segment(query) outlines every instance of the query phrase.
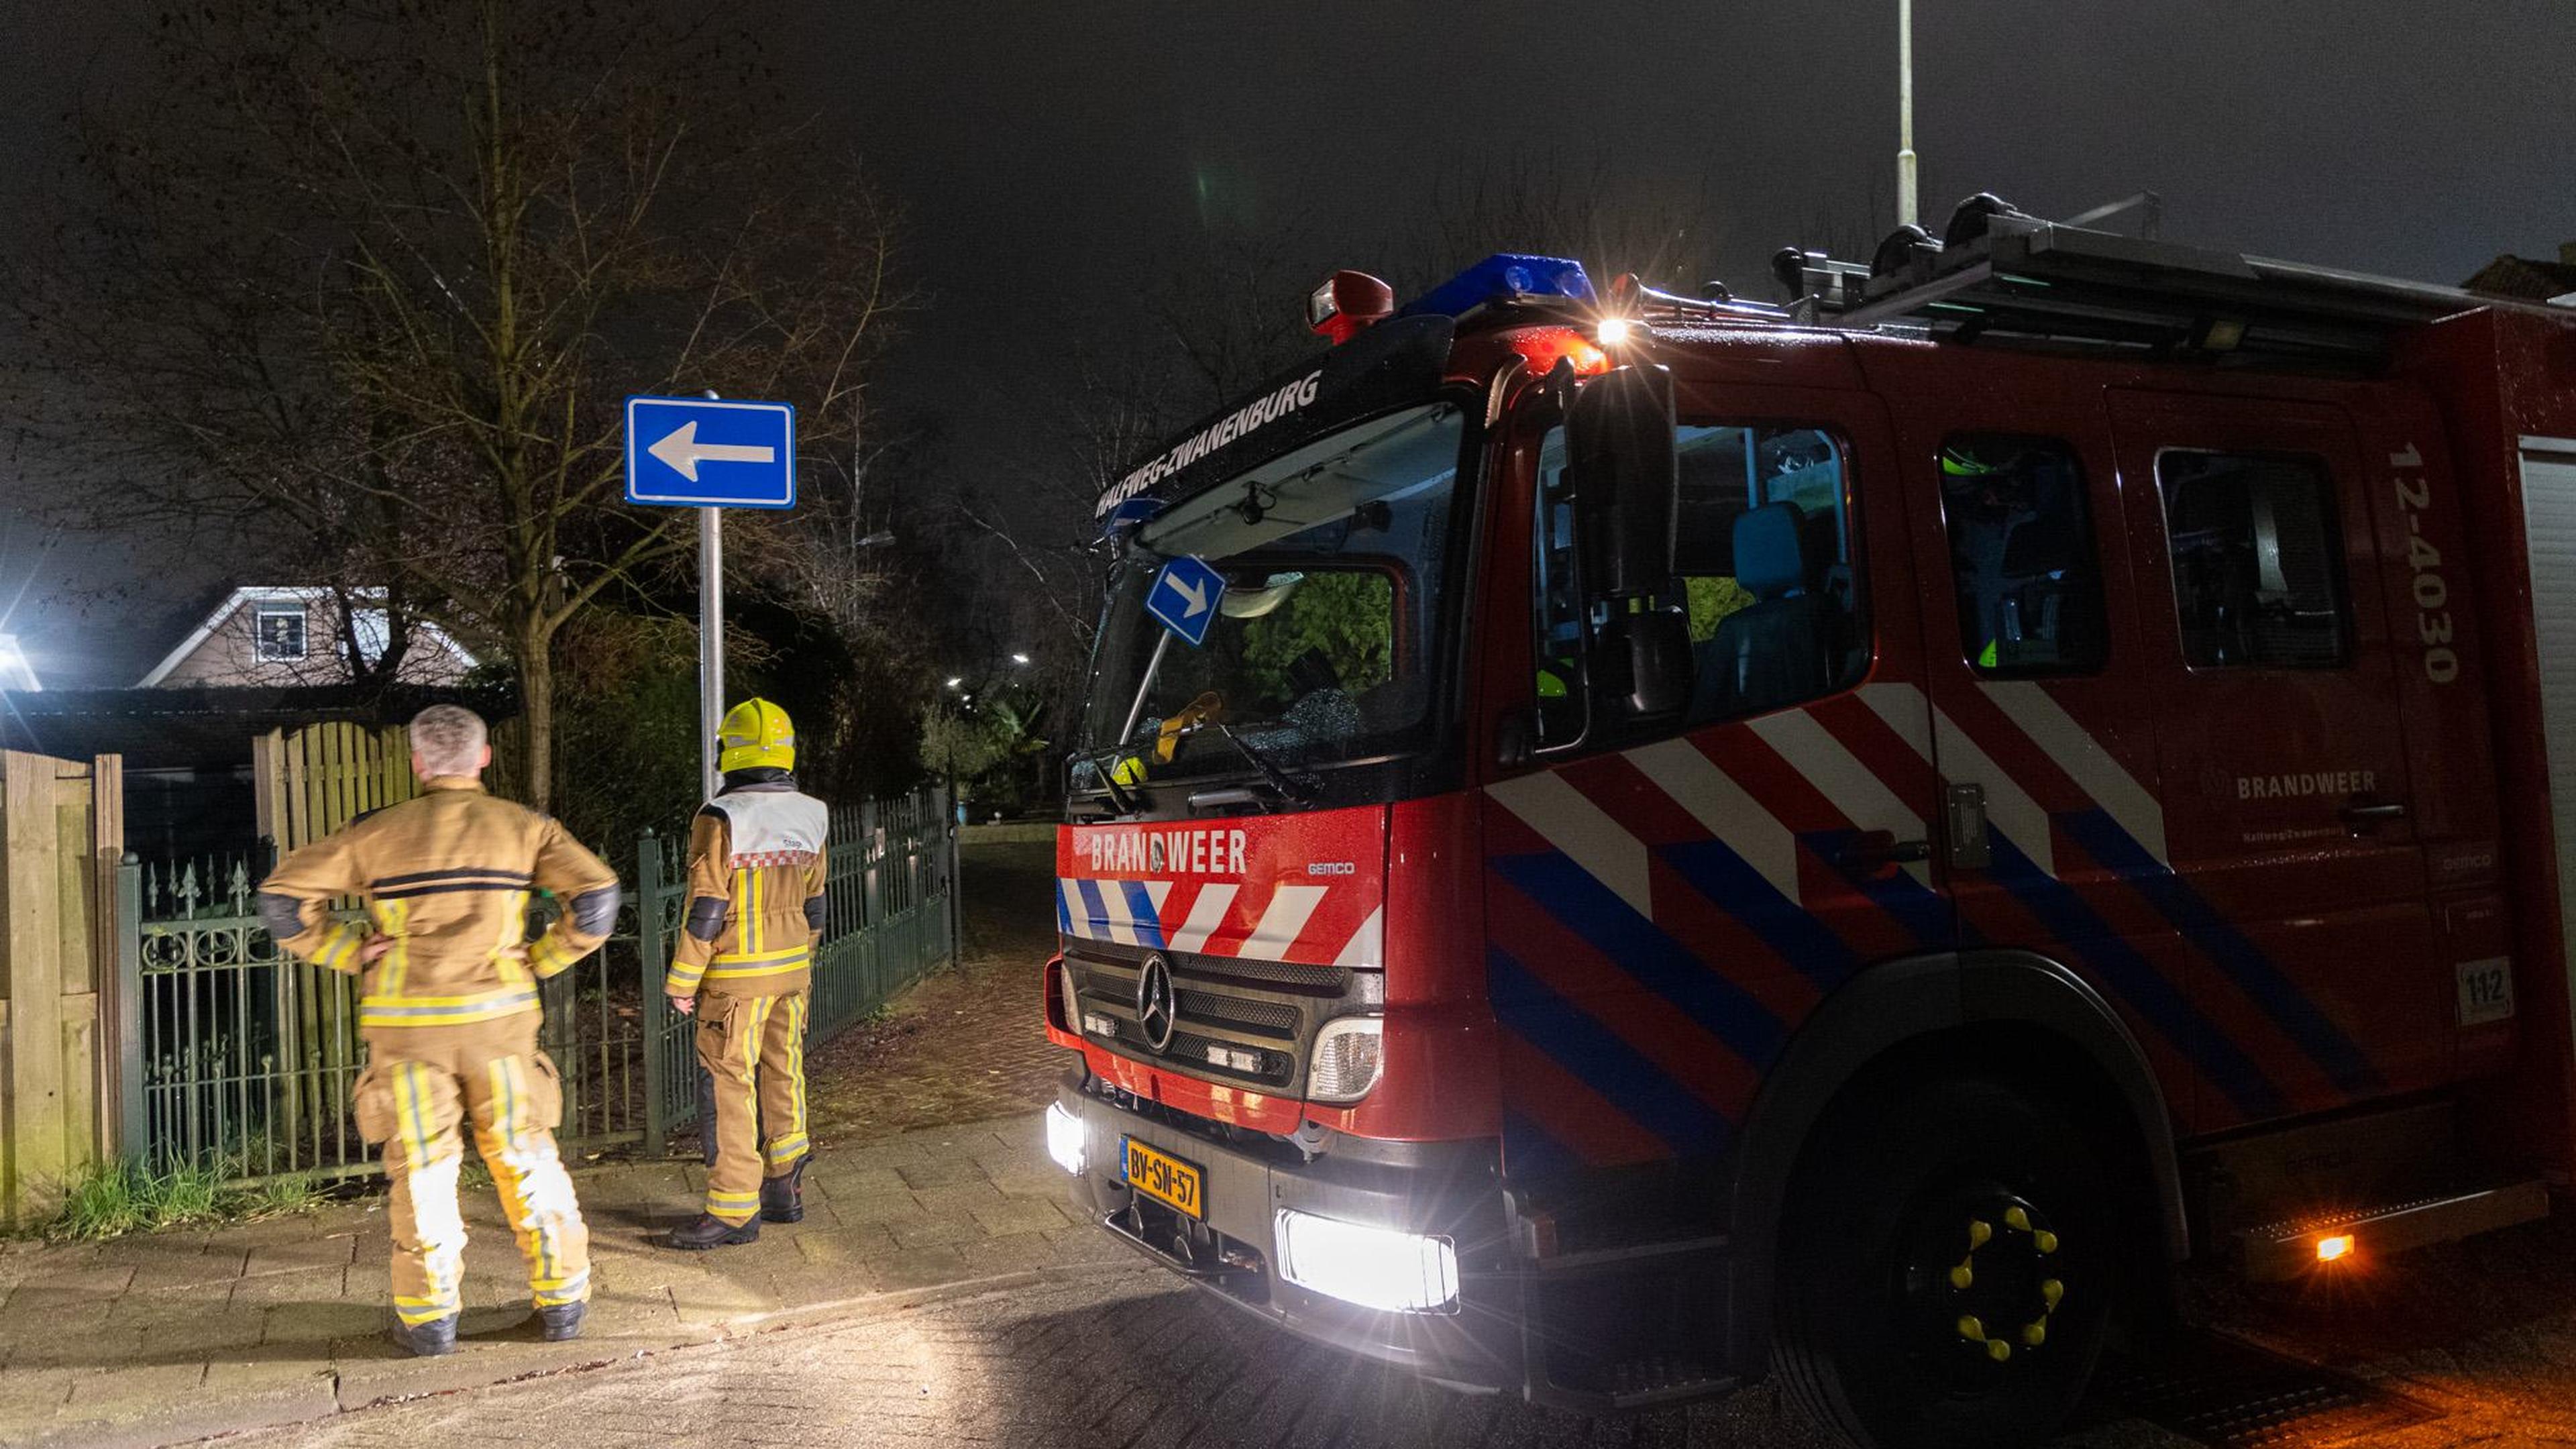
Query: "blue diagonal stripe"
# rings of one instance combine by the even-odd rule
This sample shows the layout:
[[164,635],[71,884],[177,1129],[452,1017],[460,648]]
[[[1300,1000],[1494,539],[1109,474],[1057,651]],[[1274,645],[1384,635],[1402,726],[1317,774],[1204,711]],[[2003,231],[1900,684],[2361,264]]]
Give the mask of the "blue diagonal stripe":
[[1789,898],[1723,841],[1710,840],[1659,847],[1656,852],[1679,876],[1718,909],[1752,930],[1772,951],[1821,988],[1830,988],[1851,976],[1860,963],[1847,945],[1800,903]]
[[1902,869],[1884,870],[1847,863],[1845,854],[1863,833],[1855,830],[1837,830],[1802,834],[1799,842],[1832,868],[1837,877],[1888,914],[1924,948],[1948,948],[1955,936],[1955,920],[1951,900]]
[[1564,854],[1548,853],[1494,858],[1491,868],[1543,910],[1645,987],[1714,1035],[1750,1065],[1760,1069],[1778,1058],[1786,1030],[1773,1014],[1714,967],[1686,949]]
[[1498,945],[1488,949],[1489,995],[1498,1020],[1681,1154],[1703,1154],[1721,1149],[1732,1135],[1732,1124],[1572,1002],[1553,991]]
[[1165,940],[1159,924],[1158,914],[1144,881],[1125,881],[1117,883],[1122,891],[1140,943],[1149,948],[1159,950],[1164,948]]
[[1060,887],[1055,893],[1057,914],[1060,934],[1071,936],[1076,934],[1071,912],[1066,903],[1065,893]]
[[1566,1173],[1583,1167],[1582,1159],[1575,1151],[1533,1120],[1519,1113],[1506,1110],[1502,1113],[1503,1154],[1506,1172],[1515,1179]]
[[1084,934],[1092,940],[1109,940],[1107,929],[1108,916],[1099,881],[1086,878],[1076,881],[1078,891],[1084,902],[1088,920]]
[[2046,874],[2000,830],[1992,831],[1993,862],[1988,874],[2035,916],[2054,939],[2064,944],[2198,1067],[2244,1115],[2256,1119],[2277,1116],[2287,1109],[2282,1096],[2251,1058],[2203,1017],[2169,978],[2122,938],[2073,889]]
[[2093,810],[2056,816],[2057,826],[2094,858],[2137,889],[2164,918],[2235,983],[2348,1095],[2371,1095],[2385,1090],[2385,1081],[2366,1056],[2272,960],[2175,872],[2144,850],[2106,811]]

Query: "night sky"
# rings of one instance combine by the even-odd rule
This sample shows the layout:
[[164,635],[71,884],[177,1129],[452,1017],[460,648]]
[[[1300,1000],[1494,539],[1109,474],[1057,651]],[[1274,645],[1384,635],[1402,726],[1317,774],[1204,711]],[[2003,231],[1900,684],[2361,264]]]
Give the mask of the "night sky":
[[[788,0],[739,10],[766,19],[793,102],[821,113],[820,142],[857,147],[910,216],[910,266],[933,300],[885,378],[888,401],[945,415],[957,470],[994,466],[1026,400],[1110,328],[1139,328],[1154,266],[1209,224],[1284,230],[1348,249],[1321,262],[1362,267],[1414,228],[1441,169],[1481,155],[1605,168],[1617,186],[1711,201],[1699,252],[1714,273],[1767,298],[1762,261],[1814,218],[1891,206],[1895,128],[1893,0],[1782,5],[1445,3],[1324,0],[1268,5],[969,0],[895,6],[844,0]],[[2422,4],[2361,0],[2329,5],[2172,0],[2150,5],[1919,0],[1916,130],[1925,218],[1936,230],[1957,197],[1986,188],[2035,213],[2065,215],[2146,187],[2162,192],[2167,238],[2455,283],[2501,250],[2545,257],[2576,234],[2576,7],[2559,0],[2492,0],[2435,22]],[[0,0],[0,231],[42,224],[56,118],[84,84],[114,84],[117,5]],[[126,661],[80,647],[100,634],[59,591],[69,575],[118,567],[91,546],[65,546],[44,563],[14,620],[50,681],[116,683]],[[34,530],[0,512],[0,605],[35,566]],[[0,459],[0,490],[20,486]]]

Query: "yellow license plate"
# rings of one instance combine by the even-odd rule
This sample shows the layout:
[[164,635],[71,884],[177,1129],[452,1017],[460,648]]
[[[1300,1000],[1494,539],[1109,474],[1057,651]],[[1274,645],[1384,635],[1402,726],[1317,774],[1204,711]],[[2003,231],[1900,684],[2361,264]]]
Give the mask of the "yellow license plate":
[[1194,1218],[1204,1218],[1201,1169],[1129,1137],[1123,1139],[1126,1181],[1137,1190]]

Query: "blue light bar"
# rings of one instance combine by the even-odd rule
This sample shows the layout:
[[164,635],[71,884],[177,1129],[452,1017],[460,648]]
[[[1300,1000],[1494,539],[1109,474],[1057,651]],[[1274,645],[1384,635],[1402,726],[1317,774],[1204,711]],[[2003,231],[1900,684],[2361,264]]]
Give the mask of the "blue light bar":
[[1479,305],[1522,298],[1558,298],[1587,303],[1595,301],[1595,291],[1579,261],[1518,254],[1496,254],[1476,264],[1424,294],[1404,310],[1406,315],[1436,314],[1458,316]]
[[1159,513],[1165,505],[1161,500],[1139,497],[1130,497],[1113,506],[1101,519],[1101,538],[1108,539],[1139,528]]

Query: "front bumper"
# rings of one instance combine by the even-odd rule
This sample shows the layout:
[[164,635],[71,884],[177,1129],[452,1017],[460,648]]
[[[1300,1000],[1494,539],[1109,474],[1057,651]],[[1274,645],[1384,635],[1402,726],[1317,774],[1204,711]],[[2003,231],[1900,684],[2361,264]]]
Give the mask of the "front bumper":
[[[1097,1082],[1077,1071],[1060,1086],[1057,1103],[1082,1126],[1085,1170],[1072,1186],[1072,1200],[1109,1231],[1237,1306],[1306,1337],[1464,1389],[1518,1391],[1526,1386],[1520,1276],[1509,1268],[1504,1200],[1490,1143],[1385,1143],[1337,1139],[1312,1159],[1274,1140],[1235,1145],[1111,1100]],[[1281,1209],[1451,1239],[1459,1257],[1459,1296],[1452,1312],[1381,1312],[1309,1291],[1276,1273],[1276,1216]],[[1122,1138],[1131,1137],[1202,1170],[1204,1218],[1198,1225],[1132,1190],[1124,1180]]]

